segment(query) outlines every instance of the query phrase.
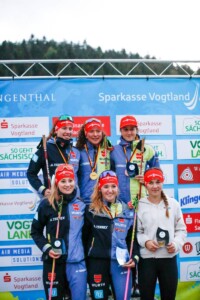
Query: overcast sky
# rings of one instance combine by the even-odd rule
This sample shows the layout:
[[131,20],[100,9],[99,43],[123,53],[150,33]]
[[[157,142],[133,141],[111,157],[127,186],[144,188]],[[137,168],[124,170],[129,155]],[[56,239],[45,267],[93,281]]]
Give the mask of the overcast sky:
[[36,38],[41,39],[44,35],[48,40],[53,39],[58,42],[64,40],[68,42],[81,43],[86,40],[88,44],[94,48],[99,46],[104,50],[109,50],[113,49],[119,51],[124,48],[129,53],[137,53],[143,57],[146,55],[154,56],[158,59],[183,60],[200,60],[200,42],[199,38],[200,8],[200,0],[90,0],[0,0],[0,43],[5,40],[15,42],[29,39],[32,33]]

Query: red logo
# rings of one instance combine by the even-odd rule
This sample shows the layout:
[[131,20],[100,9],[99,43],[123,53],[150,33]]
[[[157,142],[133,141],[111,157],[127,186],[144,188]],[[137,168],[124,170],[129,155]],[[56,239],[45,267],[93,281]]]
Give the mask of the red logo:
[[6,275],[2,278],[4,278],[4,282],[11,282],[11,277],[7,272]]
[[192,252],[193,248],[192,244],[188,242],[186,242],[183,246],[182,248],[184,253],[188,254]]
[[102,274],[94,274],[94,282],[96,283],[100,283],[102,280]]
[[76,158],[76,156],[75,152],[71,151],[70,154],[72,158]]
[[198,213],[187,213],[183,214],[184,221],[187,227],[187,232],[200,232],[200,214]]
[[[111,129],[110,120],[110,116],[86,116],[88,117],[83,116],[81,117],[73,117],[74,121],[73,132],[73,137],[77,137],[78,135],[78,133],[81,127],[87,119],[93,118],[97,118],[97,119],[101,120],[102,124],[103,130],[107,136],[111,136]],[[52,119],[52,123],[55,124],[55,123],[58,119],[58,117],[53,117]]]
[[80,204],[74,204],[72,205],[74,210],[77,211],[79,211],[80,210],[79,205]]
[[136,153],[136,159],[141,159],[142,155],[141,153]]
[[102,157],[105,157],[106,156],[106,152],[107,151],[103,150],[101,152]]
[[119,218],[119,222],[124,223],[124,219],[123,218]]
[[[52,273],[50,271],[48,274],[48,280],[51,281],[52,279]],[[53,276],[53,282],[56,278],[56,273],[54,271]]]
[[5,120],[3,120],[0,124],[1,129],[7,129],[8,127],[8,122]]
[[182,165],[178,165],[178,183],[181,184],[191,184],[200,183],[200,175],[199,177],[200,171],[200,164],[180,164]]

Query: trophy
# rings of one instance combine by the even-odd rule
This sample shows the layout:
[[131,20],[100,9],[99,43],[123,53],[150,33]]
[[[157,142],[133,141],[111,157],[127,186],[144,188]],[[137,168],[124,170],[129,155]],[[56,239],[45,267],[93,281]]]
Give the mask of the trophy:
[[139,169],[137,164],[136,163],[128,162],[127,161],[126,167],[126,171],[128,175],[128,176],[133,178],[139,174]]
[[61,255],[64,254],[63,251],[63,240],[58,238],[53,238],[52,241],[52,250],[56,253]]
[[167,230],[161,229],[163,228],[158,227],[156,234],[157,241],[159,245],[159,247],[163,247],[167,246],[168,243],[169,245],[169,232]]

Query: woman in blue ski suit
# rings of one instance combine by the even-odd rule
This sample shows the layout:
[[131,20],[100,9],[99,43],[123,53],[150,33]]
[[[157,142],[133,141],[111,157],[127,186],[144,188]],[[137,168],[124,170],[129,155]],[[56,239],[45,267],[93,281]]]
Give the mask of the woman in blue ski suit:
[[[134,210],[129,208],[128,206],[117,198],[118,190],[118,180],[116,174],[112,171],[108,170],[101,173],[98,180],[92,195],[92,201],[86,212],[83,234],[87,259],[88,281],[92,299],[108,299],[109,293],[109,286],[111,283],[114,296],[114,299],[119,300],[125,299],[124,298],[125,289],[127,277],[127,267],[134,268],[139,259],[138,252],[138,246],[135,239],[134,250],[131,258],[128,256],[132,235],[132,230],[134,214]],[[130,299],[131,289],[131,280],[130,278],[128,289],[128,299]]]
[[[46,166],[45,153],[44,148],[42,142],[38,145],[38,149],[33,156],[30,162],[27,172],[27,177],[32,188],[37,191],[42,198],[43,196],[48,197],[50,194],[50,182],[55,172],[55,170],[60,164],[67,163],[72,164],[76,175],[78,170],[80,155],[79,151],[73,146],[72,134],[73,132],[73,124],[74,122],[72,117],[67,115],[61,115],[54,125],[47,138],[46,149],[48,166]],[[40,170],[42,170],[43,177],[42,181],[39,175]],[[48,167],[50,178],[48,178],[47,169]],[[76,180],[77,183],[77,177]]]
[[79,132],[76,146],[80,152],[80,161],[78,175],[78,185],[80,189],[80,196],[84,201],[86,205],[89,205],[91,201],[91,195],[96,182],[99,175],[102,171],[110,169],[110,152],[113,148],[105,135],[103,131],[103,127],[102,122],[96,118],[92,118],[85,121]]
[[[33,220],[31,231],[31,236],[36,244],[43,253],[43,282],[47,299],[49,299],[49,293],[54,300],[64,300],[65,291],[67,287],[67,282],[68,282],[71,294],[72,300],[86,300],[87,279],[87,275],[84,257],[84,253],[82,241],[82,230],[84,219],[85,205],[77,195],[77,190],[75,186],[75,174],[72,166],[68,164],[61,164],[56,170],[55,177],[55,181],[52,187],[51,195],[49,199],[44,199],[40,204]],[[53,259],[55,264],[55,272],[52,274]],[[44,228],[46,229],[46,233],[44,235]],[[53,278],[53,284],[51,282]]]

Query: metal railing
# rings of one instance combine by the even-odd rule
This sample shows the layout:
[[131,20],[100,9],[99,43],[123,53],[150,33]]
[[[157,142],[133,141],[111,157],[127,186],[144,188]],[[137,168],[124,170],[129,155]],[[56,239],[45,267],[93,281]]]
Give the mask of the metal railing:
[[116,78],[120,77],[127,78],[155,78],[170,77],[191,78],[200,77],[200,60],[168,60],[146,59],[51,59],[53,60],[45,59],[36,59],[34,60],[0,60],[0,79],[22,79],[45,78],[112,78]]

